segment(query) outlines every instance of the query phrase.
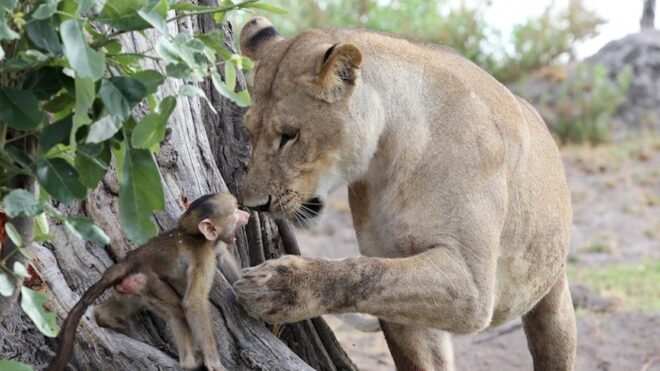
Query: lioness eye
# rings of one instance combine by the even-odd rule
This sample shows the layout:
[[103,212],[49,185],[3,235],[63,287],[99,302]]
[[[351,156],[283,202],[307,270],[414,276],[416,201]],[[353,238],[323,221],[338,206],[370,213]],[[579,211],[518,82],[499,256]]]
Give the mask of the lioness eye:
[[290,141],[296,140],[298,136],[298,132],[297,131],[294,133],[282,133],[280,142],[279,147],[280,150]]

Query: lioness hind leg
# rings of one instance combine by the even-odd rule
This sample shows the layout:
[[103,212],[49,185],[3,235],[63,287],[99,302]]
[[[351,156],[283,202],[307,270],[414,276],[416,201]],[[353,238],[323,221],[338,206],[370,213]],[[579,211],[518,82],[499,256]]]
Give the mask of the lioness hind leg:
[[573,370],[576,356],[577,336],[575,314],[565,272],[545,297],[529,312],[523,316],[524,331],[527,337],[528,346],[532,355],[535,371],[560,371]]
[[397,369],[399,371],[454,371],[454,365],[453,352],[450,334],[444,331],[420,326],[412,326],[380,321],[380,325],[384,334]]

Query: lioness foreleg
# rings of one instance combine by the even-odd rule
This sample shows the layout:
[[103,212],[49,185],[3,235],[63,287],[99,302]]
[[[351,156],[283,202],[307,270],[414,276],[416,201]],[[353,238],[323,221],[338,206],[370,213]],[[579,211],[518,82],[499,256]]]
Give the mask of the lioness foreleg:
[[575,314],[565,272],[557,281],[548,294],[529,312],[523,316],[523,325],[532,357],[535,371],[566,371],[573,370],[576,356],[576,340],[577,336]]
[[[484,329],[490,321],[493,306],[494,264],[485,264],[491,256],[478,257],[455,246],[444,246],[431,249],[414,256],[394,259],[366,257],[353,257],[340,260],[313,259],[293,256],[268,261],[258,266],[244,270],[241,278],[235,285],[237,296],[244,308],[254,316],[273,323],[292,322],[328,313],[358,312],[372,314],[385,321],[410,325],[430,326],[454,333],[468,333]],[[486,248],[478,251],[491,251]]]
[[454,370],[454,360],[450,334],[441,330],[421,326],[396,324],[381,321],[381,326],[397,369],[400,371],[411,371],[415,370],[434,371],[450,371]]

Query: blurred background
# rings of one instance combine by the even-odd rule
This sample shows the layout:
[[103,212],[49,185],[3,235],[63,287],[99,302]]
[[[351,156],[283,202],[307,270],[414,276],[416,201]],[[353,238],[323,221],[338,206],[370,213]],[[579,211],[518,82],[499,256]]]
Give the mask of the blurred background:
[[[569,180],[574,207],[574,230],[568,269],[579,328],[578,370],[660,370],[660,33],[654,26],[655,1],[541,0],[408,1],[390,0],[328,0],[322,1],[272,0],[273,4],[289,9],[286,15],[267,14],[282,34],[291,35],[303,29],[344,27],[372,29],[403,34],[416,39],[450,46],[492,74],[513,91],[532,102],[545,119],[561,150]],[[532,365],[520,323],[516,322],[485,334],[455,338],[456,367],[461,370],[532,370]],[[326,219],[314,230],[297,232],[303,255],[335,258],[358,254],[346,193],[342,191],[332,197]],[[360,332],[333,317],[328,317],[344,347],[362,370],[395,370],[382,334]]]

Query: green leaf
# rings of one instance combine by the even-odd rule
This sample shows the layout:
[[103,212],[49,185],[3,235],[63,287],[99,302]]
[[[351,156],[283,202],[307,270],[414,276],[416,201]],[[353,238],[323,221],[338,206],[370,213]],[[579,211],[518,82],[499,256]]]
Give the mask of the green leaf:
[[237,93],[234,93],[231,99],[240,107],[249,107],[252,102],[252,98],[250,98],[250,93],[247,89],[243,89]]
[[289,13],[288,10],[277,6],[265,3],[257,2],[258,3],[247,4],[242,7],[260,9],[271,13],[284,15]]
[[154,12],[164,18],[166,17],[167,9],[167,2],[163,0],[158,1],[136,0],[108,0],[105,4],[97,20],[101,22],[109,25],[121,31],[133,31],[142,30],[150,27],[150,24],[138,15],[138,11],[146,7],[152,7]]
[[110,55],[113,55],[121,53],[122,49],[122,47],[121,43],[117,40],[113,40],[109,42],[109,43],[105,45],[105,47],[107,51]]
[[44,67],[37,70],[34,70],[27,72],[21,84],[21,89],[32,92],[39,100],[48,100],[51,96],[62,88],[61,79],[59,75],[63,75],[61,68],[48,67]]
[[75,90],[76,104],[75,106],[76,114],[87,116],[87,112],[92,106],[96,97],[96,93],[95,84],[90,78],[83,78],[79,77],[75,79]]
[[138,245],[142,244],[157,233],[157,229],[151,218],[153,210],[162,210],[164,206],[164,196],[158,168],[149,150],[137,149],[126,146],[124,153],[122,177],[120,184],[119,205],[120,218],[126,234],[129,239]]
[[24,60],[20,58],[10,58],[4,62],[4,65],[2,69],[3,72],[12,72],[21,71],[29,68],[32,66],[31,63]]
[[46,50],[52,54],[60,54],[62,51],[62,47],[58,37],[53,27],[48,20],[43,20],[41,21],[34,21],[27,23],[26,28],[27,34],[31,41],[39,48]]
[[60,23],[65,21],[69,19],[75,18],[75,14],[78,7],[77,1],[73,0],[62,0],[59,7],[60,13],[57,14],[57,19]]
[[15,279],[11,276],[5,273],[0,271],[0,295],[6,297],[7,297],[11,296],[14,290],[15,286]]
[[216,12],[218,13],[213,13],[212,17],[215,23],[219,24],[223,22],[224,22],[226,16],[226,12]]
[[102,77],[105,64],[104,54],[93,50],[87,43],[84,36],[81,21],[74,19],[69,19],[60,24],[60,32],[64,46],[64,53],[68,60],[70,65],[76,72],[78,76],[90,78],[95,81]]
[[178,33],[173,39],[173,45],[179,58],[187,64],[192,69],[203,69],[208,67],[208,61],[204,54],[205,46],[203,42],[195,38],[191,38],[191,36],[186,33]]
[[116,173],[117,180],[121,183],[122,179],[123,168],[123,164],[125,149],[130,143],[126,139],[121,141],[112,141],[110,147],[112,155],[115,161]]
[[67,204],[79,199],[83,199],[86,195],[87,191],[84,185],[80,183],[78,174],[74,168],[65,160],[61,158],[55,158],[51,159],[41,159],[36,162],[34,171],[40,183],[49,194],[58,200]]
[[92,124],[85,143],[99,143],[104,141],[112,137],[121,129],[122,125],[122,121],[112,115],[105,115],[100,119]]
[[224,60],[229,60],[235,54],[224,46],[224,34],[216,29],[207,33],[196,36],[200,40],[208,47],[212,49]]
[[145,95],[150,95],[156,93],[157,89],[164,81],[164,77],[160,73],[155,70],[146,70],[135,73],[130,77],[141,82],[145,86],[146,90]]
[[56,337],[60,329],[59,325],[57,323],[57,319],[55,314],[46,310],[42,305],[48,300],[47,296],[42,293],[33,290],[26,287],[21,287],[21,307],[23,310],[34,323],[42,334],[48,337]]
[[73,97],[66,92],[62,92],[56,96],[51,100],[43,105],[44,110],[51,113],[56,113],[61,112],[67,110],[72,110],[75,102]]
[[72,124],[71,116],[67,116],[66,118],[46,126],[42,132],[40,138],[40,151],[43,153],[47,152],[53,147],[58,144],[67,144],[69,139],[69,133],[71,132]]
[[7,25],[5,20],[4,13],[0,11],[0,40],[11,40],[18,39],[20,35],[13,30]]
[[102,245],[106,245],[110,243],[110,239],[104,231],[94,223],[91,219],[83,217],[66,217],[65,224],[68,229],[79,237],[83,239],[97,243]]
[[167,25],[165,20],[165,16],[161,15],[161,14],[158,8],[154,8],[149,10],[147,8],[138,10],[138,13],[141,18],[147,22],[157,30],[164,36],[169,36]]
[[35,223],[34,234],[34,242],[40,243],[51,239],[51,236],[49,234],[49,227],[47,217],[45,213],[37,214],[34,219]]
[[36,69],[38,64],[45,64],[48,60],[49,57],[36,49],[30,49],[20,54],[20,57],[27,62],[30,66],[30,68]]
[[13,272],[17,275],[22,278],[25,278],[30,276],[28,272],[26,267],[21,263],[17,261],[15,261],[13,267]]
[[21,216],[26,217],[34,216],[44,211],[40,201],[31,193],[22,189],[15,189],[5,196],[2,202],[2,204],[6,214],[10,217],[17,217]]
[[158,55],[163,59],[169,63],[179,63],[181,60],[177,47],[165,38],[160,38],[155,45],[155,49]]
[[95,83],[92,79],[88,78],[77,77],[75,80],[75,92],[76,98],[75,109],[75,113],[73,120],[72,130],[70,132],[69,142],[73,145],[76,143],[75,136],[79,128],[92,122],[91,121],[88,115],[88,111],[92,106],[96,97]]
[[146,94],[146,87],[139,81],[129,77],[123,76],[119,76],[103,80],[100,88],[99,95],[107,110],[113,115],[122,120],[126,120],[130,115],[131,108],[141,100]]
[[19,247],[18,249],[19,253],[25,257],[29,260],[35,259],[34,258],[34,256],[27,248],[23,247]]
[[136,148],[148,149],[162,141],[165,135],[168,119],[176,105],[176,100],[174,97],[170,96],[164,99],[160,104],[159,108],[160,112],[146,115],[134,130],[131,139],[132,146]]
[[14,361],[6,360],[0,360],[0,370],[7,371],[33,371],[32,367],[23,363]]
[[213,113],[218,113],[214,108],[203,90],[196,86],[188,84],[185,84],[180,86],[179,90],[179,94],[185,96],[195,97],[199,97],[205,100],[208,106]]
[[212,76],[212,81],[214,86],[219,93],[233,101],[240,107],[246,107],[250,105],[251,99],[249,93],[247,89],[245,89],[236,93],[228,88],[221,80],[218,74],[214,73]]
[[168,76],[180,79],[186,79],[189,75],[193,73],[193,72],[186,64],[182,63],[171,63],[166,66],[166,71]]
[[255,63],[250,59],[247,57],[241,57],[241,65],[243,70],[250,70],[254,68],[255,67]]
[[236,69],[234,65],[231,61],[226,61],[225,64],[224,68],[225,74],[225,79],[226,85],[229,90],[233,92],[235,90],[236,86]]
[[79,174],[81,182],[88,188],[95,188],[106,173],[111,159],[111,153],[108,145],[99,143],[100,144],[86,144],[78,147],[75,163],[75,167]]
[[15,246],[19,247],[23,246],[23,242],[22,238],[20,234],[12,223],[5,223],[5,228],[7,235],[14,244]]
[[0,121],[4,121],[7,125],[13,128],[23,130],[30,130],[36,128],[44,120],[44,112],[40,109],[38,100],[32,92],[13,88],[2,88],[0,91],[0,117]]
[[82,14],[86,12],[92,8],[97,2],[99,0],[78,0],[78,7],[76,11],[76,14]]
[[7,145],[7,147],[5,147],[5,151],[16,161],[21,164],[29,168],[32,164],[32,159],[28,156],[22,151],[13,145]]
[[54,14],[57,9],[57,6],[60,0],[47,0],[43,3],[31,14],[33,19],[41,20],[49,18]]
[[17,0],[0,0],[0,12],[9,11],[13,11],[15,8],[17,4]]

